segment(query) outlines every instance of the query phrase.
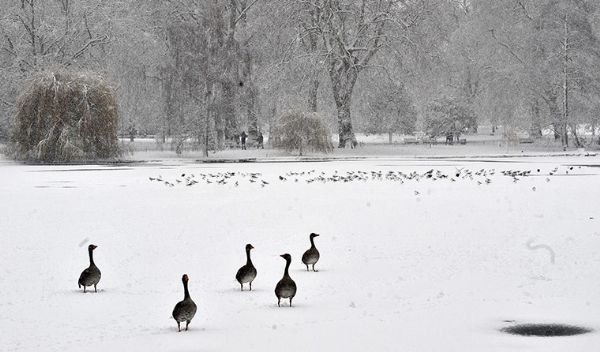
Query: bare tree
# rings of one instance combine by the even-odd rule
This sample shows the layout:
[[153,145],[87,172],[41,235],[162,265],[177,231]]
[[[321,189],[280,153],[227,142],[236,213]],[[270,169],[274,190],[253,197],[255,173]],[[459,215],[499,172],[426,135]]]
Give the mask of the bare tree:
[[45,1],[41,0],[7,0],[1,5],[0,24],[0,70],[7,79],[0,89],[0,116],[9,121],[14,113],[14,104],[17,88],[22,85],[23,81],[33,73],[55,66],[83,68],[88,69],[99,69],[103,64],[100,59],[103,50],[111,41],[111,28],[107,25],[109,12],[118,10],[118,5],[109,6],[105,3],[91,0],[74,1],[64,0]]
[[419,17],[426,1],[368,0],[309,0],[301,2],[307,19],[302,22],[309,39],[317,35],[321,40],[324,60],[331,82],[332,90],[337,112],[337,120],[339,139],[338,147],[343,148],[347,142],[356,143],[351,116],[352,97],[359,74],[365,69],[371,66],[372,59],[383,47],[390,44],[394,36],[391,32],[398,30],[403,31],[415,24]]

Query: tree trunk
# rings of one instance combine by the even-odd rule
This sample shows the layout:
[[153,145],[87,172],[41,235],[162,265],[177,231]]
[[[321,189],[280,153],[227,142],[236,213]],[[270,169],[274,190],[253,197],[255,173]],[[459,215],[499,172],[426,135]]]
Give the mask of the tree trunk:
[[562,130],[563,126],[562,121],[562,114],[558,105],[557,99],[557,95],[553,92],[549,91],[551,92],[546,92],[548,98],[544,98],[549,110],[552,121],[552,125],[554,134],[555,141],[561,139],[563,135]]
[[256,107],[257,91],[253,84],[248,88],[248,93],[246,105],[247,109],[248,133],[250,140],[256,141],[258,137],[258,117],[256,111]]
[[353,142],[354,138],[353,129],[352,125],[351,118],[350,104],[345,103],[336,103],[337,107],[338,123],[338,131],[339,139],[338,148],[345,148],[348,141]]
[[239,133],[238,126],[235,114],[235,96],[234,85],[231,81],[227,81],[222,83],[223,95],[223,101],[221,122],[217,128],[220,134],[220,139],[232,139],[235,134]]
[[244,89],[244,103],[246,112],[248,132],[248,139],[256,142],[258,134],[258,118],[256,112],[256,108],[257,90],[254,85],[252,72],[253,68],[253,62],[252,55],[249,48],[247,47],[248,43],[247,42],[241,50],[243,66],[241,79]]
[[[564,53],[563,72],[564,76],[563,87],[563,99],[564,111],[562,125],[562,145],[567,148],[569,143],[568,138],[568,132],[567,127],[569,123],[569,107],[568,103],[569,93],[568,77],[569,47],[568,37],[569,35],[567,19],[567,15],[565,12],[564,23]],[[576,139],[577,139],[575,130],[573,130],[574,135]]]
[[205,114],[204,137],[204,156],[208,159],[209,142],[210,122],[211,118],[211,114],[213,99],[213,93],[212,91],[214,86],[209,82],[207,81],[205,85],[205,106],[206,110]]
[[277,106],[275,102],[274,102],[271,108],[270,115],[269,127],[268,134],[269,132],[268,139],[268,145],[272,147],[272,139],[273,133],[272,135],[273,125],[276,123],[277,119]]
[[579,148],[583,147],[583,144],[579,138],[577,132],[577,124],[574,123],[570,125],[571,133],[573,136],[574,143],[577,148]]
[[309,111],[313,112],[317,112],[318,106],[318,94],[319,82],[318,77],[313,77],[310,84],[309,88],[308,97],[308,101]]
[[541,138],[542,136],[542,132],[540,114],[540,109],[538,99],[534,99],[531,114],[532,118],[530,130],[530,134],[532,138],[537,139]]
[[358,75],[357,69],[353,68],[346,64],[344,64],[340,69],[330,69],[330,75],[332,83],[332,87],[336,104],[338,123],[338,131],[339,139],[338,148],[345,148],[347,142],[350,141],[352,147],[356,146],[356,141],[353,129],[351,117],[351,106],[353,89]]

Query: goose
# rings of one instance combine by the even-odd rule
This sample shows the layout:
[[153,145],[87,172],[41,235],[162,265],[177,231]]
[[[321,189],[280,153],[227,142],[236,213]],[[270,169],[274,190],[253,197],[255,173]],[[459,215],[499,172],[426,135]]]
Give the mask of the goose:
[[236,274],[236,279],[240,284],[242,292],[243,290],[243,283],[249,283],[250,291],[252,290],[252,281],[257,277],[257,271],[253,264],[251,260],[250,251],[255,248],[251,244],[247,244],[245,248],[247,260],[246,264],[239,269]]
[[187,331],[188,327],[196,312],[197,306],[191,298],[188,289],[188,283],[189,279],[186,273],[182,276],[182,280],[184,289],[184,299],[176,304],[173,311],[172,316],[176,320],[178,327],[178,332],[182,331],[181,330],[180,325],[181,322],[186,322],[185,330]]
[[99,282],[101,277],[101,273],[99,269],[95,264],[93,258],[93,252],[98,246],[91,244],[88,247],[89,259],[90,263],[89,267],[84,270],[81,274],[78,281],[78,286],[80,289],[83,285],[84,291],[85,294],[87,286],[94,286],[95,293],[97,290],[97,285]]
[[315,267],[314,269],[315,264],[319,261],[320,256],[319,252],[315,246],[314,242],[314,238],[319,236],[319,234],[313,233],[311,233],[310,236],[311,247],[303,254],[302,258],[302,262],[306,265],[307,271],[309,271],[309,264],[312,265],[313,271],[316,272]]
[[278,305],[280,308],[280,302],[281,298],[289,298],[290,302],[290,308],[292,305],[292,300],[296,294],[297,288],[295,283],[289,275],[289,267],[291,263],[291,255],[286,253],[280,256],[286,260],[285,270],[283,277],[277,284],[275,288],[275,293],[278,299]]

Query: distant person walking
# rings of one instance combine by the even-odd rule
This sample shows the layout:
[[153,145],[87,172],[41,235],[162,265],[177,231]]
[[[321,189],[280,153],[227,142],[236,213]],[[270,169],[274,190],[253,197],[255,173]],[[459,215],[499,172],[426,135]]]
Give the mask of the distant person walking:
[[257,141],[257,149],[264,149],[264,143],[263,145],[264,139],[262,132],[258,132]]
[[240,136],[241,140],[242,150],[246,150],[246,140],[248,136],[245,132],[246,131],[243,131]]

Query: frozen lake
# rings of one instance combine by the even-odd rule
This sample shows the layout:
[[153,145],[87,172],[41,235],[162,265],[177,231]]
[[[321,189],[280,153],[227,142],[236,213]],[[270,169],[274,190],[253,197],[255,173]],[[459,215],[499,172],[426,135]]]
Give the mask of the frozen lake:
[[[2,290],[0,313],[1,347],[3,351],[83,351],[128,350],[173,351],[265,350],[400,351],[595,351],[600,344],[600,167],[600,157],[422,160],[389,158],[313,163],[197,164],[177,161],[119,166],[27,166],[0,161],[0,286]],[[520,337],[502,333],[498,330],[516,323],[566,323],[592,328],[595,332],[571,337]],[[170,317],[174,305],[182,298],[181,274],[190,275],[190,292],[199,309],[187,332],[177,333],[175,321]],[[299,287],[292,307],[278,307],[273,290],[284,269],[282,253],[292,254],[291,275]],[[102,273],[98,293],[84,293],[76,287],[79,274],[88,264],[86,247],[96,243],[95,260]],[[245,262],[244,244],[254,244],[253,261],[259,272],[251,292],[240,292],[234,275]],[[299,258],[309,246],[308,236],[312,231],[322,235],[315,240],[321,254],[316,273],[306,271]],[[502,175],[507,170],[532,171],[527,177]]]

